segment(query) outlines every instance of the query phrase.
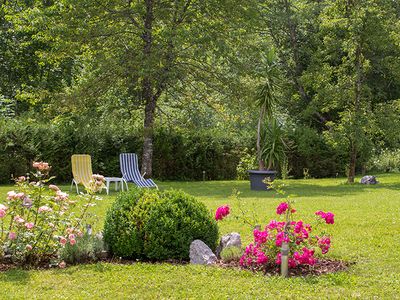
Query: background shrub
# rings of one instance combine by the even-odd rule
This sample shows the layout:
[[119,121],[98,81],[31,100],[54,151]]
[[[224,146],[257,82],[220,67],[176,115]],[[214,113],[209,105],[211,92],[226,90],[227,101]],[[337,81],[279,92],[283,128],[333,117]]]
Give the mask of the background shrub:
[[[107,176],[121,176],[119,165],[119,153],[124,152],[134,152],[138,154],[141,161],[142,144],[142,133],[140,129],[118,126],[112,126],[106,123],[92,124],[83,124],[74,120],[64,121],[59,123],[43,124],[30,120],[0,120],[0,183],[10,183],[11,174],[26,174],[33,160],[46,160],[52,165],[52,173],[57,175],[56,182],[69,182],[71,178],[71,166],[70,157],[74,154],[84,153],[92,156],[93,171]],[[245,148],[247,142],[235,140],[228,136],[211,132],[203,132],[187,130],[170,130],[166,128],[158,127],[155,132],[154,142],[153,177],[162,180],[203,180],[203,170],[207,180],[232,179],[236,178],[236,168],[241,156],[241,149]]]
[[155,190],[135,189],[128,192],[120,194],[108,212],[104,227],[104,239],[108,246],[111,254],[126,258],[144,258],[152,260],[182,259],[186,261],[189,257],[189,251],[190,243],[196,239],[200,239],[214,250],[218,240],[218,228],[216,222],[204,204],[184,192],[171,190],[162,192]]
[[375,171],[384,172],[399,172],[400,168],[400,150],[394,150],[392,151],[388,150],[384,150],[379,154],[372,157],[368,163],[368,169]]

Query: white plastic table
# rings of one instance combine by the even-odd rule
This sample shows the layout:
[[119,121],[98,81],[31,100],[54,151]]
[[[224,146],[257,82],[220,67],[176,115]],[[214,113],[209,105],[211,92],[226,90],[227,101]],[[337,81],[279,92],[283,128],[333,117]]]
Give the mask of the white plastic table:
[[115,190],[118,191],[119,187],[120,184],[121,186],[121,190],[124,191],[124,183],[128,191],[128,186],[126,181],[125,180],[125,179],[118,177],[105,177],[106,185],[106,191],[108,196],[109,194],[109,187],[111,182],[114,182],[115,184]]

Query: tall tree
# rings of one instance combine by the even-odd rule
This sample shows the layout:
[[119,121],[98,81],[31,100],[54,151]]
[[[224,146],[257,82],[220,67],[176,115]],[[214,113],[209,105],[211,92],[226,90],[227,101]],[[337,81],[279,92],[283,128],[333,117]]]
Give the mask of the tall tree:
[[[70,50],[72,45],[80,49],[79,55],[90,56],[95,63],[106,86],[121,80],[130,94],[132,102],[143,107],[143,138],[142,171],[147,176],[152,176],[153,137],[157,108],[160,100],[172,91],[179,91],[183,85],[189,84],[184,79],[189,78],[194,82],[219,76],[217,65],[223,66],[228,63],[229,57],[234,57],[235,42],[240,44],[246,29],[242,26],[238,26],[238,21],[253,20],[252,0],[245,3],[239,0],[227,1],[176,0],[172,1],[146,0],[137,1],[113,0],[102,1],[92,0],[67,0],[57,2],[44,12],[40,13],[49,36],[57,41],[65,49]],[[37,17],[33,11],[31,18]]]

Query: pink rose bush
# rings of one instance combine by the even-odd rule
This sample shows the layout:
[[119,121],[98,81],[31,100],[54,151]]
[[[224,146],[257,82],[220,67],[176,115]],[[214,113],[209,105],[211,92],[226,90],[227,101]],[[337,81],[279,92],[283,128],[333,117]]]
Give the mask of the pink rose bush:
[[329,224],[334,224],[334,214],[330,212],[325,213],[321,211],[316,212],[317,217],[316,224],[312,225],[301,220],[296,221],[292,221],[293,214],[297,212],[292,206],[292,202],[288,200],[279,204],[276,209],[277,216],[284,216],[284,220],[271,220],[264,228],[264,230],[258,229],[254,229],[253,233],[254,241],[246,247],[245,251],[240,260],[240,266],[254,270],[264,270],[269,267],[278,267],[281,263],[281,248],[283,243],[289,243],[289,255],[288,260],[289,268],[295,268],[301,265],[314,265],[318,259],[314,256],[319,250],[323,254],[328,253],[331,245],[331,238],[327,235],[316,235],[315,233],[320,225]]
[[[69,201],[69,195],[63,192],[55,185],[48,185],[49,180],[48,175],[51,168],[47,162],[34,162],[33,167],[37,170],[32,174],[33,182],[23,175],[16,180],[15,190],[8,192],[4,203],[0,203],[0,260],[7,255],[15,263],[38,264],[44,261],[57,260],[59,250],[68,243],[73,246],[77,243],[76,236],[81,236],[84,230],[84,226],[92,216],[88,211],[94,204],[96,190],[91,190],[80,198],[79,202]],[[104,178],[97,176],[92,180],[96,186],[102,185]]]

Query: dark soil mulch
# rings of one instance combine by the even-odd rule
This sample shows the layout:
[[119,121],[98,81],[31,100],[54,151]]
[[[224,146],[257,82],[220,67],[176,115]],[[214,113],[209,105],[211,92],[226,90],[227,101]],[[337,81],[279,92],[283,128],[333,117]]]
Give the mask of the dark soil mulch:
[[[324,259],[319,259],[314,266],[300,266],[294,269],[289,269],[289,276],[308,276],[312,275],[315,276],[343,271],[346,271],[352,263],[340,260]],[[4,272],[13,269],[20,268],[34,270],[44,270],[56,267],[44,263],[36,267],[16,265],[11,263],[0,263],[0,272]],[[239,261],[232,261],[228,263],[219,260],[215,266],[224,268],[245,269],[239,265]],[[139,261],[117,259],[115,258],[108,258],[101,261],[113,264],[134,264]],[[251,270],[255,272],[264,272],[268,276],[280,274],[280,269],[272,265],[263,270]],[[176,265],[185,265],[189,262],[176,260],[169,260],[161,263],[168,263]],[[154,262],[155,264],[159,264],[161,262]]]
[[[352,263],[340,260],[326,259],[320,259],[312,266],[307,265],[303,266],[299,266],[294,269],[289,269],[289,276],[308,276],[312,275],[315,276],[332,273],[343,271],[346,271]],[[256,271],[263,272],[267,275],[280,275],[280,269],[272,265],[263,270],[253,270],[251,271],[258,272]],[[244,269],[240,265],[238,261],[232,261],[228,263],[223,262],[219,260],[218,264],[220,267],[227,268],[231,268]]]

